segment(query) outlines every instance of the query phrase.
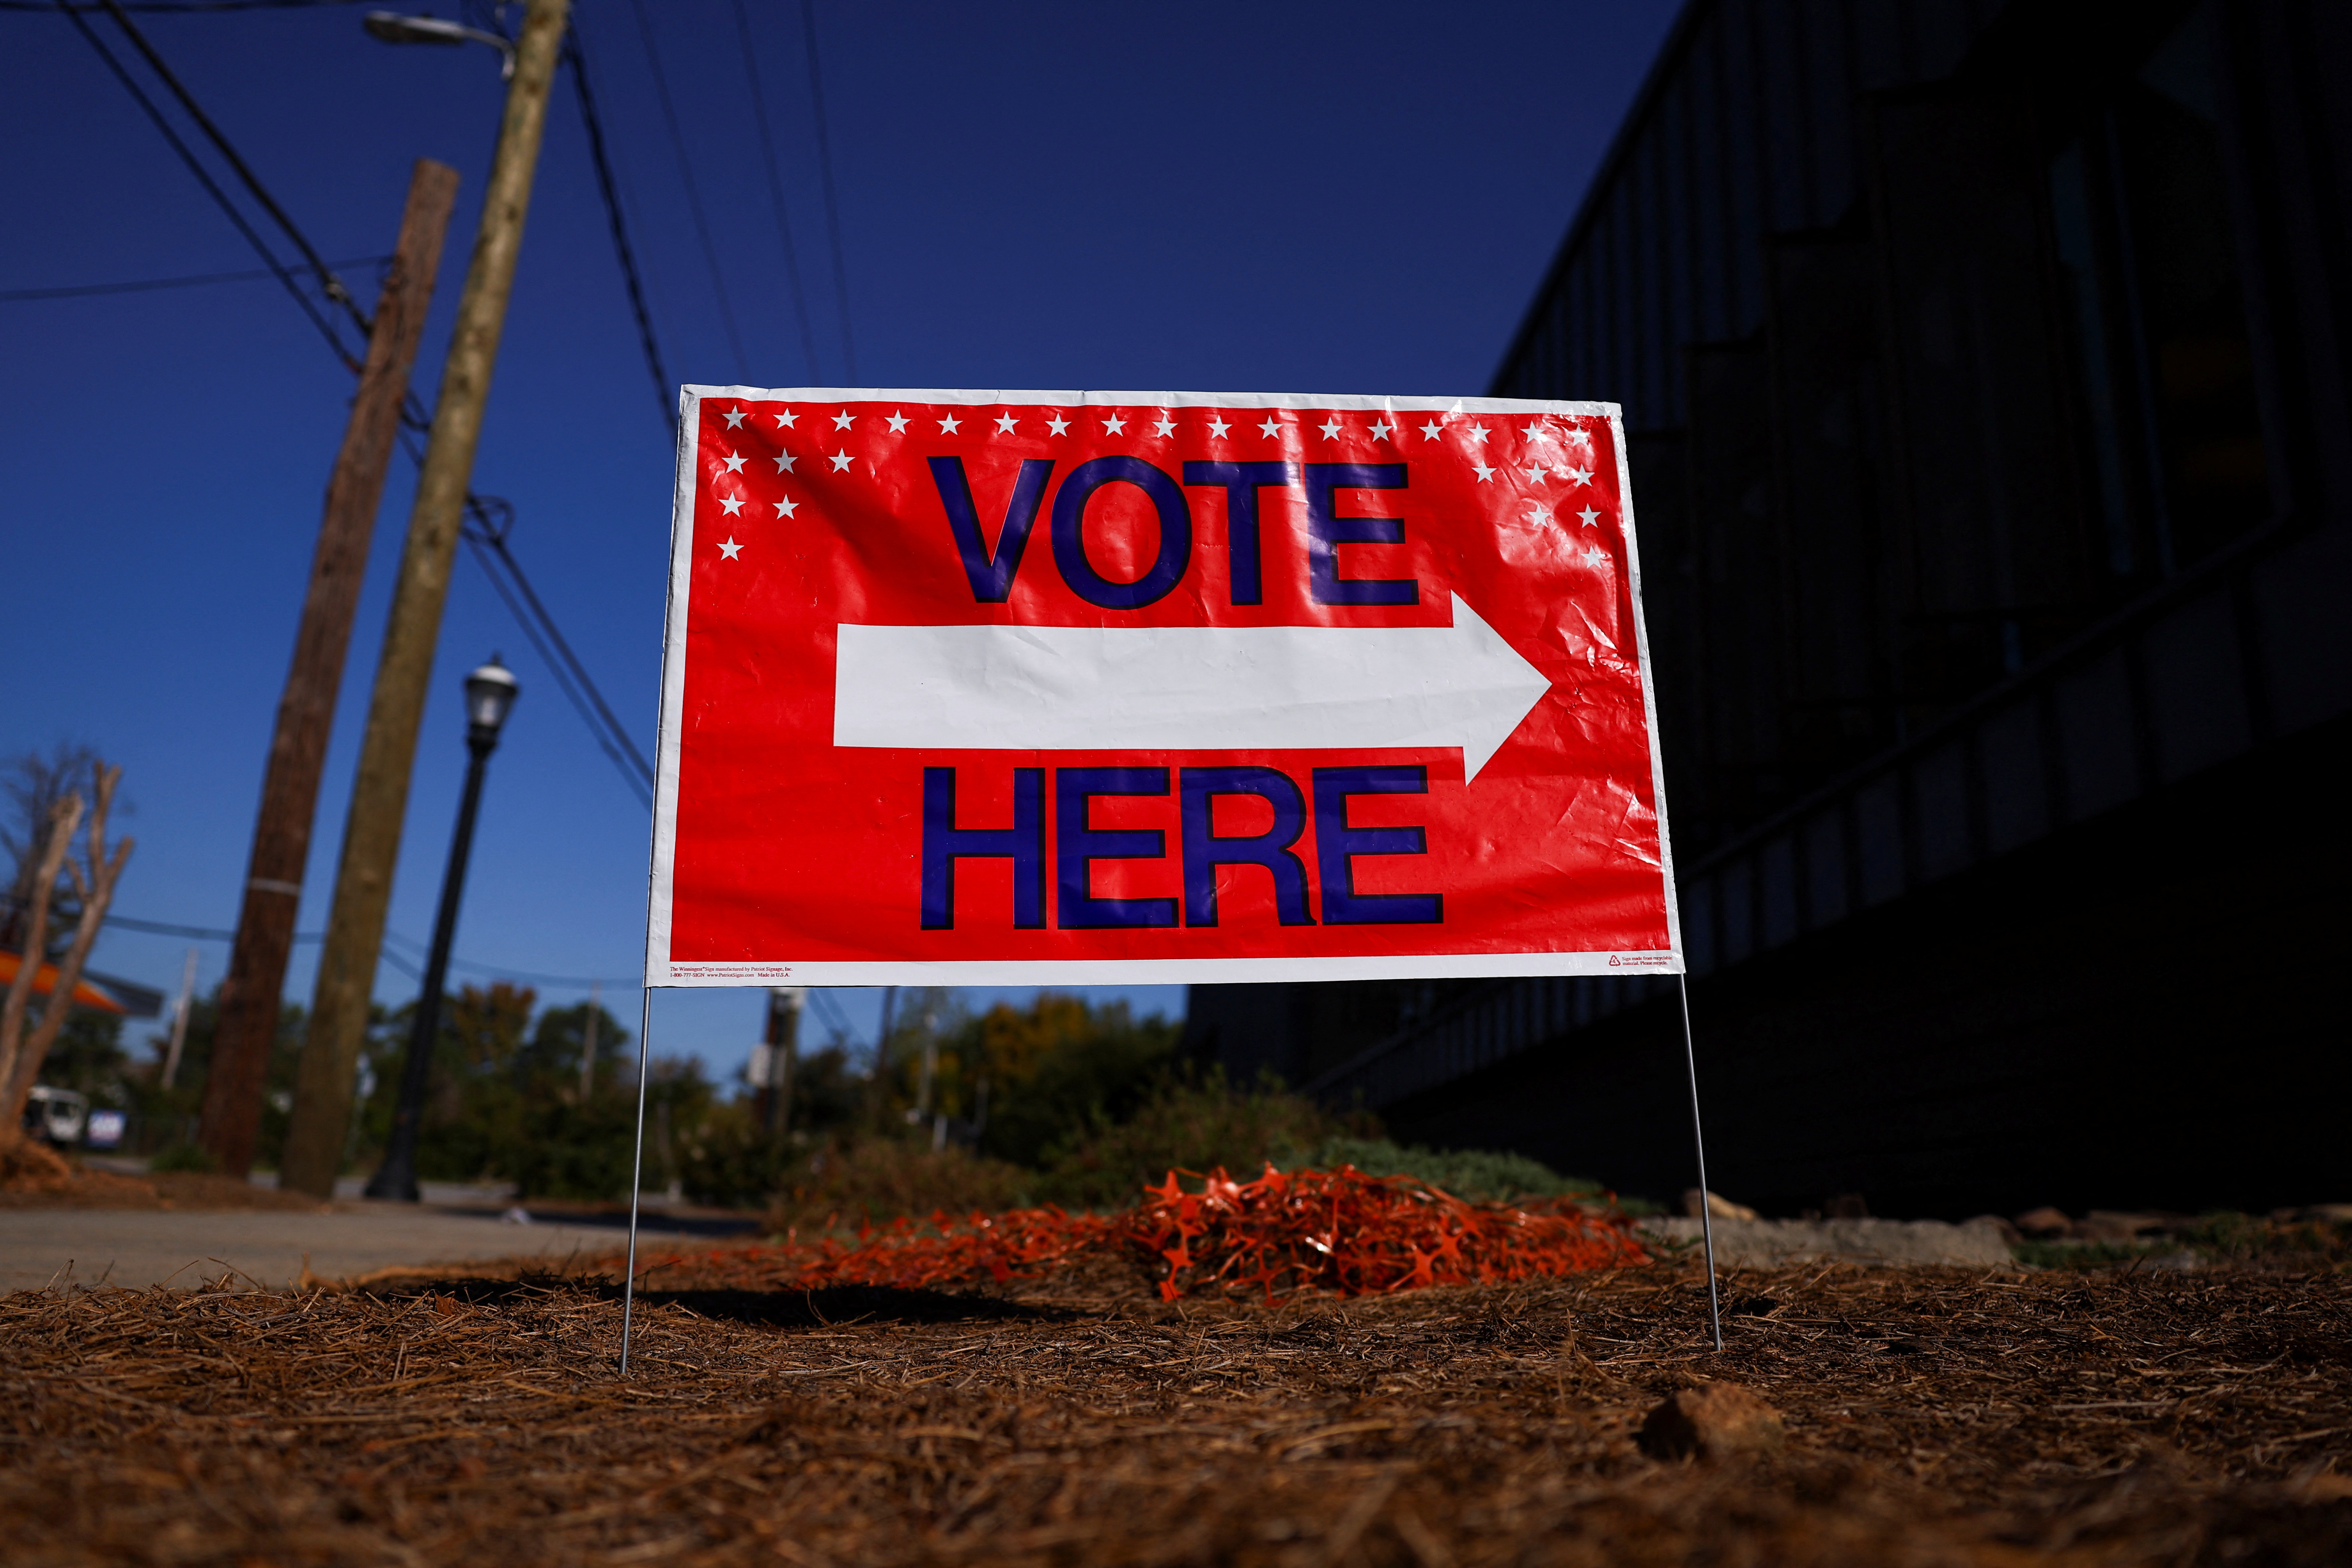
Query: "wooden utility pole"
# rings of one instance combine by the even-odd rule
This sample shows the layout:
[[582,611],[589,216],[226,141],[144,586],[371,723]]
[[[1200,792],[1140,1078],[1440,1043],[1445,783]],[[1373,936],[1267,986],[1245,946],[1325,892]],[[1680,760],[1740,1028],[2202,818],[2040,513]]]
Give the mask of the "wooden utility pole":
[[[243,1176],[252,1163],[322,772],[369,547],[459,179],[454,168],[422,158],[415,165],[391,269],[377,301],[358,390],[330,485],[290,669],[281,696],[201,1112],[199,1141],[224,1173]],[[175,1023],[173,1068],[181,1026]]]
[[372,699],[301,1060],[280,1186],[330,1197],[344,1157],[359,1053],[363,1042],[420,725],[493,367],[504,323],[570,0],[528,0],[480,223],[448,353]]

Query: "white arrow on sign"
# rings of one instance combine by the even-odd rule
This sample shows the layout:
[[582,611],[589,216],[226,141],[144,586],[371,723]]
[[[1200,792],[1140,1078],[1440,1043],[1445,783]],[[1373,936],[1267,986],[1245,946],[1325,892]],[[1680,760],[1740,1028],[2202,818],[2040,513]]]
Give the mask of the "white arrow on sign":
[[1108,628],[1003,625],[838,626],[835,730],[835,746],[913,749],[1170,751],[1461,748],[1467,777],[1473,779],[1547,691],[1550,683],[1457,595],[1452,626],[1346,628],[1310,626]]

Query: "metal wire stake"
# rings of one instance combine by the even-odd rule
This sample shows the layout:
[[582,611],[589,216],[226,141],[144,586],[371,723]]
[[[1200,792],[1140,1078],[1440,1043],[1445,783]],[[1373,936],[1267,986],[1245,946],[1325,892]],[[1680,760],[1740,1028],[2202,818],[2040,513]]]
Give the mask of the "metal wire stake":
[[1711,1190],[1708,1185],[1705,1160],[1703,1122],[1700,1114],[1694,1046],[1687,994],[1687,975],[1677,975],[1682,1014],[1698,1171],[1700,1200],[1699,1205],[1707,1274],[1708,1295],[1715,1351],[1721,1352],[1724,1348],[1712,1231]]
[[652,984],[644,984],[639,1037],[638,1085],[625,1291],[625,1310],[618,1373],[625,1378],[628,1369],[639,1224],[646,1110],[648,1078],[649,1030]]

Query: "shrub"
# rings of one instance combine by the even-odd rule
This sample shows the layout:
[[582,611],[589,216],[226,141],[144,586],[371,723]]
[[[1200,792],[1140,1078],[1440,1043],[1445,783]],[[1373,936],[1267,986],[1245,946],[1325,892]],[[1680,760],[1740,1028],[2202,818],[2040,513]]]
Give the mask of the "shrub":
[[794,1151],[773,1138],[759,1124],[751,1100],[741,1099],[711,1106],[699,1123],[678,1141],[678,1175],[684,1194],[695,1202],[718,1207],[751,1208],[765,1204],[785,1186]]
[[995,1213],[1027,1202],[1028,1175],[1013,1165],[954,1148],[935,1151],[898,1137],[874,1136],[820,1148],[792,1167],[766,1215],[768,1228],[774,1233],[821,1226],[835,1219],[845,1226],[906,1216],[923,1217],[940,1210],[961,1215],[976,1210]]
[[1440,1151],[1397,1144],[1387,1140],[1330,1135],[1306,1150],[1286,1149],[1276,1153],[1277,1165],[1333,1170],[1349,1163],[1368,1175],[1412,1177],[1465,1200],[1502,1202],[1599,1194],[1600,1183],[1561,1175],[1531,1158],[1513,1153],[1486,1151]]
[[148,1169],[152,1173],[215,1173],[218,1165],[211,1153],[192,1142],[182,1142],[166,1146],[151,1158]]
[[1096,1007],[1076,997],[1043,992],[1025,1012],[1002,1004],[971,1021],[947,1043],[947,1055],[991,1077],[992,1090],[982,1152],[1033,1169],[1045,1163],[1055,1145],[1084,1136],[1098,1118],[1125,1119],[1149,1097],[1174,1053],[1178,1026],[1156,1016],[1136,1021],[1123,1001]]
[[1238,1090],[1215,1068],[1198,1078],[1164,1077],[1127,1120],[1116,1121],[1097,1110],[1083,1133],[1050,1150],[1038,1186],[1041,1198],[1076,1207],[1120,1208],[1138,1202],[1144,1184],[1160,1181],[1171,1170],[1203,1172],[1221,1166],[1237,1174],[1253,1175],[1278,1151],[1314,1147],[1339,1131],[1329,1115],[1308,1100],[1285,1091],[1269,1073],[1248,1090]]

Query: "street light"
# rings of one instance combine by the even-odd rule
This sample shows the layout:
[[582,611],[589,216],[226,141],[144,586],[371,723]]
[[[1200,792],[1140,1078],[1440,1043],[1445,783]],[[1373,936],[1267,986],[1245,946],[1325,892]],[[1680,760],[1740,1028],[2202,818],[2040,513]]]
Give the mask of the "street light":
[[432,943],[404,1063],[400,1092],[384,1160],[364,1190],[368,1197],[414,1202],[420,1196],[415,1172],[415,1142],[428,1084],[446,975],[487,762],[497,745],[499,731],[519,692],[519,684],[495,656],[467,675],[465,684],[469,763],[446,872]]
[[516,67],[515,46],[498,35],[428,16],[411,16],[386,11],[366,13],[362,20],[363,28],[372,36],[386,43],[457,46],[469,41],[484,44],[498,49],[503,58],[502,78],[510,80]]

